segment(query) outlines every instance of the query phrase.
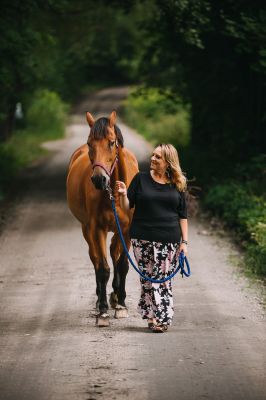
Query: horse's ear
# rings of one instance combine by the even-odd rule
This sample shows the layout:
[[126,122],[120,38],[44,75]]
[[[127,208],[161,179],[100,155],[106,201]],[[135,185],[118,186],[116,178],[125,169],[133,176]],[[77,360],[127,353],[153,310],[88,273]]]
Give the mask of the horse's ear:
[[109,117],[109,124],[110,128],[113,128],[116,122],[116,111],[112,111],[112,112]]
[[95,122],[93,117],[92,116],[88,111],[86,114],[87,121],[90,127],[92,127],[94,123]]

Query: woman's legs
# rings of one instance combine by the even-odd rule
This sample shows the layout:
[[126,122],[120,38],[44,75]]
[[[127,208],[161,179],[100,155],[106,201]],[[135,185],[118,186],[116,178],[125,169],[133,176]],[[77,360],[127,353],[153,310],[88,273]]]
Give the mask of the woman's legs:
[[[177,244],[169,243],[163,244],[158,242],[154,242],[132,239],[133,250],[137,262],[141,271],[149,277],[160,280],[172,273],[176,265],[176,253],[178,246]],[[143,319],[148,319],[148,322],[153,322],[155,318],[157,324],[171,325],[174,312],[173,305],[173,301],[171,281],[168,281],[164,283],[153,283],[142,278],[140,278],[141,288],[141,294],[138,306],[138,310]]]

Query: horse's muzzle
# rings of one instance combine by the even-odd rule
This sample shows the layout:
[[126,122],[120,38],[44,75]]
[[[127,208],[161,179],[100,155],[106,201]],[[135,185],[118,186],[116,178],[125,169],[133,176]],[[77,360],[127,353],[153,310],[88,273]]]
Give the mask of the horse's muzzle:
[[101,190],[106,190],[108,183],[109,183],[106,176],[102,175],[93,175],[91,178],[92,182],[94,185],[96,189]]

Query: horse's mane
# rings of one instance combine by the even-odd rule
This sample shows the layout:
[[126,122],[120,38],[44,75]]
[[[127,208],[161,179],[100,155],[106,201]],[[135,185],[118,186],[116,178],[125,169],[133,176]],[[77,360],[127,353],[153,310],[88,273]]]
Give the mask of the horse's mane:
[[[91,128],[89,136],[94,139],[97,140],[105,138],[107,135],[107,128],[109,125],[109,119],[104,117],[102,117],[95,121],[95,122]],[[124,145],[124,140],[120,129],[116,124],[114,127],[116,135],[118,142],[121,146],[122,148]]]

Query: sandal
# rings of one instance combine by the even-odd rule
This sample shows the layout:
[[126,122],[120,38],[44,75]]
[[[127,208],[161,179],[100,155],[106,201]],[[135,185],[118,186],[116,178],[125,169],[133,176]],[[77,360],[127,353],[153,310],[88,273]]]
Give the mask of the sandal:
[[164,331],[162,327],[158,325],[156,325],[152,328],[151,328],[154,333],[164,333]]
[[157,324],[159,325],[155,325],[151,328],[154,333],[163,333],[167,331],[168,330],[168,326],[164,324]]
[[152,329],[157,325],[153,322],[148,322],[148,328],[150,329]]

